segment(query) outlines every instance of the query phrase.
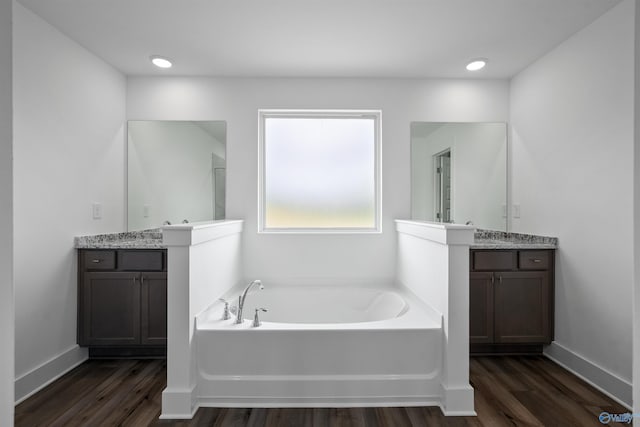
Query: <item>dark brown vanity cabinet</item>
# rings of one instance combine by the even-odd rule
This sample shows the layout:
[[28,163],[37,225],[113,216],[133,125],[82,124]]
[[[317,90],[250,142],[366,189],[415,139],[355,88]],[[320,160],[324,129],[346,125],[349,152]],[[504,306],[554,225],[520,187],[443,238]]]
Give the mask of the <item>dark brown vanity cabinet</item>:
[[167,290],[166,251],[161,249],[148,250],[136,249],[96,250],[82,249],[77,252],[79,256],[78,289],[78,341],[80,345],[89,347],[91,356],[104,356],[162,355],[166,351],[167,309]]
[[542,351],[542,345],[550,343],[553,338],[554,250],[470,250],[470,349],[472,353],[537,353]]

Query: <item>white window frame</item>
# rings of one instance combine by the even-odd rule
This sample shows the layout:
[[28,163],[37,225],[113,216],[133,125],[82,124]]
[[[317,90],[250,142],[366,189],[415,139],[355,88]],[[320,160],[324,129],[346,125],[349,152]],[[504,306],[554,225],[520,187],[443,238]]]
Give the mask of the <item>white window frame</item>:
[[[382,192],[381,185],[381,128],[382,110],[309,110],[287,109],[259,109],[258,168],[258,233],[273,234],[374,234],[382,232],[381,221]],[[265,143],[265,119],[270,118],[355,118],[368,118],[374,120],[374,179],[375,199],[374,203],[375,215],[374,227],[368,228],[300,228],[296,227],[278,228],[265,228],[265,205],[266,201],[265,192],[265,175],[266,171],[264,147]]]

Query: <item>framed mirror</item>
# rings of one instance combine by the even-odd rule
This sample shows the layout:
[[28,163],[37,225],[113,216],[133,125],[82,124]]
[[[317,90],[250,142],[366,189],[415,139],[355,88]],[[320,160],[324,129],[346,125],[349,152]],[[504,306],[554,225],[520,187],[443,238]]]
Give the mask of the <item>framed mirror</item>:
[[478,228],[494,230],[507,231],[507,134],[506,123],[457,123],[435,122],[412,122],[411,127],[411,219],[464,224],[469,223]]
[[127,227],[129,231],[157,228],[168,222],[172,224],[210,220],[220,220],[225,218],[226,179],[226,121],[128,121],[127,191]]

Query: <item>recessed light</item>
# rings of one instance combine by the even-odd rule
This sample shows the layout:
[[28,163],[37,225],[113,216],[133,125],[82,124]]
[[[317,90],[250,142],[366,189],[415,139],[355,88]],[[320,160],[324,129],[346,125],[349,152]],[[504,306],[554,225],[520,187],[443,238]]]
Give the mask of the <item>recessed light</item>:
[[156,66],[160,68],[169,68],[173,65],[172,64],[170,60],[164,57],[163,57],[155,55],[150,57],[152,63]]
[[476,71],[481,69],[484,68],[487,62],[487,59],[482,58],[478,58],[473,60],[467,64],[466,69],[470,71]]

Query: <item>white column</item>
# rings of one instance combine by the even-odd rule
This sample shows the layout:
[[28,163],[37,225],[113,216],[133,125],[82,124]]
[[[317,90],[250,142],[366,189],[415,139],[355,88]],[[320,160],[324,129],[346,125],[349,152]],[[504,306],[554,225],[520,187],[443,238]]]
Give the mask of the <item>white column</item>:
[[443,358],[441,390],[442,397],[441,407],[445,415],[475,415],[473,395],[473,389],[469,383],[469,247],[473,241],[474,228],[462,225],[414,221],[396,220],[396,228],[398,232],[398,254],[397,277],[398,282],[410,289],[420,298],[443,316]]
[[447,243],[449,288],[448,299],[448,314],[445,318],[445,338],[443,380],[442,382],[444,402],[443,411],[446,415],[468,415],[474,413],[474,398],[473,389],[469,383],[469,246],[473,241],[473,230],[461,230],[449,229],[447,239],[452,243]]
[[241,277],[241,254],[240,245],[243,222],[237,220],[168,226],[163,229],[163,243],[168,247],[168,313],[167,386],[162,395],[162,419],[190,419],[198,408],[195,353],[195,317],[229,289],[238,284]]
[[12,108],[12,0],[0,0],[0,340],[2,344],[0,352],[0,426],[13,426],[14,416],[14,380],[15,376],[14,361],[14,297],[13,274],[13,189],[12,132],[13,119]]

